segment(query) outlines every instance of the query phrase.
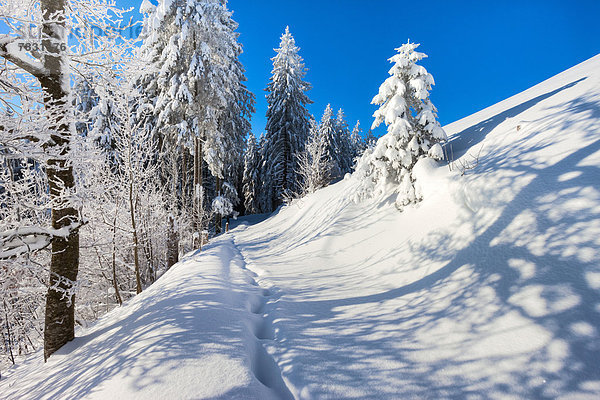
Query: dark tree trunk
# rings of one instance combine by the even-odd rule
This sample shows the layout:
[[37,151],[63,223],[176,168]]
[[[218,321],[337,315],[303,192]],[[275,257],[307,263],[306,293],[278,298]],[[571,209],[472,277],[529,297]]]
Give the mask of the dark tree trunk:
[[[50,196],[53,201],[53,208],[51,212],[52,227],[57,229],[78,223],[78,211],[56,200],[62,198],[66,192],[73,191],[75,185],[72,167],[67,162],[71,134],[68,117],[68,106],[69,75],[66,57],[61,54],[60,44],[64,42],[64,13],[66,9],[66,0],[42,0],[41,7],[45,21],[42,26],[43,48],[50,53],[44,56],[43,63],[46,74],[37,77],[43,90],[45,107],[53,126],[52,140],[46,148],[53,158],[48,161],[47,172]],[[76,281],[79,267],[79,233],[75,229],[66,239],[56,238],[52,243],[52,252],[50,268],[50,288],[47,293],[44,338],[44,355],[46,359],[66,343],[74,338],[74,326],[75,296],[67,297],[61,291],[69,290],[71,283]],[[59,287],[59,291],[52,289],[53,286]]]
[[178,248],[178,234],[175,219],[171,214],[168,218],[167,249],[167,259],[166,261],[168,269],[178,262],[178,257],[179,253]]
[[123,302],[120,293],[118,284],[116,266],[116,233],[117,227],[118,205],[118,200],[115,209],[115,214],[114,216],[112,230],[113,228],[112,237],[112,272],[113,276],[112,281],[115,292],[116,299],[121,307]]
[[[217,213],[215,217],[215,234],[219,235],[222,231],[222,217],[221,215]],[[216,195],[219,196],[221,195],[221,188],[222,182],[221,178],[217,177],[215,177],[216,186],[215,191],[216,189]]]
[[139,247],[138,232],[135,213],[136,211],[136,202],[134,196],[133,179],[134,179],[132,171],[130,169],[129,196],[129,207],[132,230],[133,247],[134,255],[134,260],[136,283],[136,294],[140,294],[142,292],[141,273],[141,269],[139,257]]
[[200,138],[194,138],[193,176],[193,217],[194,231],[197,235],[198,239],[198,243],[194,243],[194,247],[202,247],[202,222],[204,210],[203,201],[204,195],[202,189],[203,184],[202,167],[203,158],[202,155],[202,142]]

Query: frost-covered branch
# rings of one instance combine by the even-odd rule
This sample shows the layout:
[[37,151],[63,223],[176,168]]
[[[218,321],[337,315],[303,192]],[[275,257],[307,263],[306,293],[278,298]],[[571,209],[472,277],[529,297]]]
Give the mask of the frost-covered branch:
[[43,67],[42,63],[29,57],[26,57],[26,52],[20,51],[18,42],[19,38],[5,34],[0,36],[0,56],[27,72],[36,77],[42,77],[47,74],[47,70]]
[[36,227],[20,227],[8,230],[0,233],[0,260],[7,260],[25,254],[42,250],[48,247],[54,239],[59,238],[65,239],[75,231],[81,228],[87,222],[81,222],[63,227],[59,229]]

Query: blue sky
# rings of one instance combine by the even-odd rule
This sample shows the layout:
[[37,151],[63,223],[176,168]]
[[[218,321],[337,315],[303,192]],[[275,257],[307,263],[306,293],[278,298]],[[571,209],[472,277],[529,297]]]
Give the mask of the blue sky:
[[[372,123],[375,107],[369,103],[386,77],[391,64],[386,60],[394,54],[394,49],[409,39],[422,45],[419,49],[430,56],[422,63],[437,81],[430,97],[438,109],[441,123],[447,124],[502,100],[593,56],[600,53],[600,0],[447,1],[333,0],[229,0],[228,6],[234,13],[234,18],[239,24],[240,40],[244,47],[242,61],[247,71],[248,87],[257,96],[257,113],[252,117],[253,131],[257,135],[264,130],[266,109],[265,92],[272,66],[270,59],[285,28],[288,24],[308,68],[306,79],[314,86],[308,95],[315,103],[308,108],[319,119],[328,102],[335,108],[344,108],[350,126],[359,118],[365,132]],[[117,5],[139,7],[139,0],[117,0]],[[385,129],[381,127],[374,133],[383,134]]]

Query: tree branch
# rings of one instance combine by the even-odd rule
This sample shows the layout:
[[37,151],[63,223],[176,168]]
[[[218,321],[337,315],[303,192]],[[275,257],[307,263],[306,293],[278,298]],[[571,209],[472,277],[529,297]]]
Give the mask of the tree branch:
[[21,57],[24,53],[18,50],[18,38],[5,34],[0,36],[0,56],[37,78],[47,75],[46,71],[40,62],[39,62]]

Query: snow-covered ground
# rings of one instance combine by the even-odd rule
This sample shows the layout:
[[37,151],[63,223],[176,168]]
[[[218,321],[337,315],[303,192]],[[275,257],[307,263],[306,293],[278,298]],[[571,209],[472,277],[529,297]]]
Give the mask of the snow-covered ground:
[[600,391],[600,55],[509,99],[444,128],[450,135],[455,168],[427,161],[419,163],[416,172],[426,200],[399,213],[393,206],[394,196],[358,204],[351,202],[353,182],[350,178],[294,203],[261,223],[240,222],[230,233],[214,240],[203,252],[190,255],[146,291],[87,330],[43,365],[40,354],[4,375],[0,383],[0,398],[14,399],[41,398],[257,398],[337,399],[342,398],[599,398]]

